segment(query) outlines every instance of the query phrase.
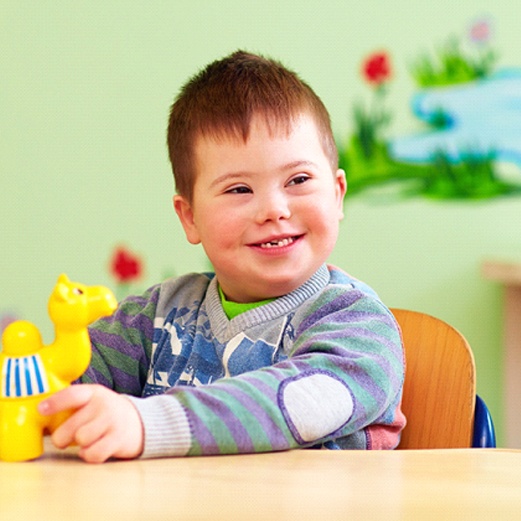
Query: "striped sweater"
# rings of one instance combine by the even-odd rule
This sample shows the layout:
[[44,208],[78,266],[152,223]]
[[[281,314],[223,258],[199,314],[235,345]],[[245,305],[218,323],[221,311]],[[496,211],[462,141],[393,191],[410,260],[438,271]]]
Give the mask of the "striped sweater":
[[336,268],[324,265],[305,283],[293,292],[228,320],[222,307],[216,278],[211,274],[189,274],[152,287],[142,297],[131,297],[123,301],[114,315],[96,322],[90,329],[93,348],[93,361],[81,381],[99,383],[129,396],[141,415],[145,434],[144,457],[257,452],[316,446],[358,449],[395,448],[405,421],[400,409],[404,370],[403,352],[399,329],[392,315],[369,287]]

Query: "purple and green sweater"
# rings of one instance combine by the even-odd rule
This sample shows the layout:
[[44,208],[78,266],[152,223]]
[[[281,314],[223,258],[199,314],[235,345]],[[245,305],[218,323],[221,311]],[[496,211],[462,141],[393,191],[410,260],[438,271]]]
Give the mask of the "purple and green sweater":
[[168,280],[151,288],[142,296],[124,299],[114,315],[96,322],[90,329],[94,357],[81,382],[96,382],[129,396],[141,415],[145,436],[144,457],[261,452],[313,446],[347,449],[391,449],[397,446],[404,421],[400,406],[404,374],[404,360],[400,332],[393,316],[369,287],[336,268],[324,265],[305,283],[293,292],[229,319],[223,309],[214,274],[192,274]]

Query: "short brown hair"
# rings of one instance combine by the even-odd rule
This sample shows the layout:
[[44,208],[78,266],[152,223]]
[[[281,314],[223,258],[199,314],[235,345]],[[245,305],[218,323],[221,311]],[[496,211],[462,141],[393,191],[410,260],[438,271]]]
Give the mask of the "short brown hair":
[[191,201],[195,179],[195,165],[194,148],[196,140],[203,135],[218,138],[233,136],[247,141],[253,116],[261,114],[270,128],[281,125],[288,133],[294,121],[303,113],[308,113],[315,121],[324,150],[335,171],[338,164],[338,154],[331,128],[330,117],[323,103],[310,87],[294,73],[277,61],[242,51],[237,51],[227,57],[211,63],[187,82],[182,88],[171,108],[167,138],[169,155],[173,170],[177,193]]

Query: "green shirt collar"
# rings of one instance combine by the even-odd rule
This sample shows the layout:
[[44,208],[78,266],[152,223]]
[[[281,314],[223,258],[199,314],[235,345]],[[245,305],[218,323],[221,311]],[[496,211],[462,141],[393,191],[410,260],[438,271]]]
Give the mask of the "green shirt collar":
[[218,287],[222,305],[224,311],[229,320],[230,320],[242,313],[243,313],[251,309],[257,308],[272,301],[276,299],[268,299],[260,301],[248,303],[240,303],[227,300],[220,286]]

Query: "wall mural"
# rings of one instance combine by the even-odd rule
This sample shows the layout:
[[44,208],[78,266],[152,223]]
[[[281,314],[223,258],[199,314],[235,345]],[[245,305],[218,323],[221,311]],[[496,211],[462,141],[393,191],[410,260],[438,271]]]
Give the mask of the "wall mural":
[[115,284],[115,295],[118,301],[119,301],[131,294],[138,294],[143,290],[136,286],[143,277],[145,269],[144,261],[141,256],[137,254],[125,245],[120,244],[115,246],[111,254],[108,266],[109,273],[113,279]]
[[[122,300],[130,295],[139,295],[145,291],[146,286],[143,286],[143,282],[146,277],[146,264],[144,256],[123,243],[119,243],[112,248],[107,265],[108,272],[112,281],[111,286],[118,301]],[[160,279],[165,280],[172,277],[177,276],[176,271],[171,266],[163,270]],[[207,271],[214,271],[209,263]]]
[[499,166],[501,162],[517,169],[521,166],[521,69],[517,68],[496,70],[498,55],[491,43],[491,20],[481,20],[472,24],[464,45],[455,37],[451,38],[432,55],[425,53],[417,58],[408,69],[417,89],[410,102],[413,113],[424,126],[420,131],[404,136],[388,136],[386,132],[394,116],[385,103],[393,76],[391,57],[388,52],[376,52],[368,56],[362,63],[362,75],[371,91],[370,104],[356,103],[353,108],[353,133],[345,144],[339,144],[340,165],[346,170],[349,184],[348,196],[366,192],[405,197],[420,196],[447,200],[489,199],[502,196],[521,195],[521,174],[518,181],[508,178]]

